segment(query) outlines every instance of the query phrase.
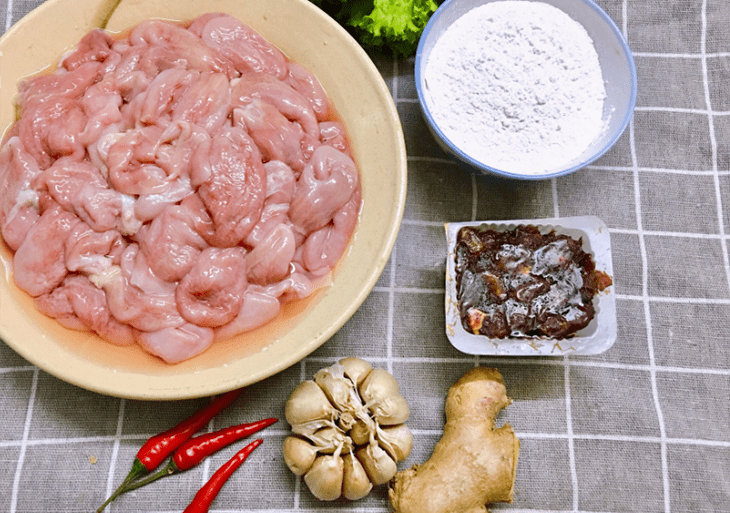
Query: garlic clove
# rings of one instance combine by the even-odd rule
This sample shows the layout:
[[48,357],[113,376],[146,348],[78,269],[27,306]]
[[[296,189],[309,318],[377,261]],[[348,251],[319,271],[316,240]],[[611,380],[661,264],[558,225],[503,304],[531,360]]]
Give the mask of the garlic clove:
[[362,384],[359,389],[360,394],[366,405],[372,403],[376,403],[387,397],[400,394],[399,386],[395,378],[384,369],[374,369],[367,377]]
[[400,394],[398,383],[393,376],[383,369],[374,369],[362,384],[360,391],[361,396],[372,415],[378,423],[386,425],[393,425],[402,423],[406,421],[409,415],[409,410],[407,402]]
[[283,453],[285,462],[288,468],[295,474],[299,476],[304,475],[311,467],[317,455],[317,449],[306,440],[294,436],[290,436],[285,439],[283,446]]
[[373,417],[380,425],[390,426],[404,423],[409,417],[410,412],[408,404],[404,397],[400,395],[393,395],[384,398],[378,403],[371,406],[370,410]]
[[346,432],[350,431],[354,426],[356,424],[357,420],[355,416],[350,410],[345,412],[341,413],[337,424],[340,429]]
[[344,369],[338,362],[331,366],[320,370],[315,374],[314,379],[315,383],[322,389],[331,403],[342,412],[345,411],[354,411],[362,406],[359,396],[357,394],[355,386],[344,374]]
[[338,451],[350,451],[353,447],[351,438],[344,433],[338,428],[334,426],[330,426],[322,429],[307,437],[317,449],[321,453],[332,454]]
[[365,470],[359,460],[355,457],[353,453],[349,453],[343,457],[344,468],[343,485],[342,495],[349,500],[357,500],[366,496],[371,490],[373,486]]
[[412,449],[413,443],[413,437],[412,433],[405,423],[394,426],[390,426],[382,428],[378,427],[377,435],[378,441],[381,447],[397,462],[405,460],[409,455]]
[[358,418],[348,433],[351,438],[356,445],[364,445],[370,442],[376,431],[376,423],[368,416]]
[[329,427],[335,424],[330,420],[315,420],[309,422],[293,425],[292,428],[293,433],[306,437],[309,437],[317,431],[325,427]]
[[334,420],[337,416],[337,412],[328,399],[324,392],[314,381],[306,380],[301,383],[294,389],[286,403],[285,408],[285,416],[290,425],[294,426],[317,420]]
[[339,363],[343,368],[345,376],[353,382],[358,389],[363,382],[372,370],[372,366],[366,361],[356,357],[348,357],[340,360]]
[[361,463],[373,485],[378,485],[386,483],[396,474],[397,470],[396,462],[380,447],[376,444],[370,444],[359,448],[355,453],[357,458]]
[[342,458],[338,455],[326,455],[317,457],[312,466],[304,476],[304,480],[307,486],[313,495],[319,499],[325,501],[331,501],[335,500],[341,496],[344,476],[344,463]]

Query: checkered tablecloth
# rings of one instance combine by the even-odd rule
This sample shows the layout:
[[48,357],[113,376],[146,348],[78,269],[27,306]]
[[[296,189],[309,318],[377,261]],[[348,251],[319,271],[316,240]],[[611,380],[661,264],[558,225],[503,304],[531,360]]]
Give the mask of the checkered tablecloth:
[[[208,428],[273,416],[283,419],[263,433],[264,442],[226,485],[212,508],[216,512],[270,512],[323,511],[380,513],[389,511],[386,487],[380,487],[360,502],[320,503],[284,465],[280,448],[290,429],[284,420],[284,404],[294,385],[342,356],[359,356],[395,374],[413,411],[408,423],[414,433],[414,450],[402,468],[424,461],[440,436],[444,420],[443,403],[447,388],[472,365],[496,366],[503,374],[514,402],[498,420],[510,422],[522,442],[513,503],[490,508],[522,512],[730,512],[730,82],[730,2],[726,0],[597,0],[627,36],[638,70],[638,99],[634,119],[617,145],[596,163],[567,177],[539,182],[508,181],[469,175],[448,160],[431,138],[420,115],[414,82],[414,60],[371,55],[391,91],[403,123],[408,155],[408,196],[397,243],[380,281],[357,313],[331,340],[299,364],[246,389],[243,396]],[[610,227],[619,336],[610,351],[595,357],[482,358],[463,355],[450,346],[444,331],[444,269],[446,252],[443,223],[457,221],[560,217],[596,214]],[[23,360],[4,344],[0,344],[0,512],[92,512],[126,475],[137,449],[150,435],[169,428],[208,400],[155,403],[106,397],[66,384]],[[232,447],[185,474],[169,478],[121,498],[107,510],[113,513],[180,512],[216,468],[233,454]],[[0,22],[4,31],[42,0],[0,0]]]

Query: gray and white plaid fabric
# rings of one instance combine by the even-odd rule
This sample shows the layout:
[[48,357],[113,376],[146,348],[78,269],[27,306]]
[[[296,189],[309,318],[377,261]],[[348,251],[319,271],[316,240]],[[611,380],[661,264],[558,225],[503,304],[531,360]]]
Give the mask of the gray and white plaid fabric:
[[[433,142],[420,115],[414,83],[414,59],[396,60],[386,55],[372,55],[394,96],[403,125],[409,159],[408,199],[398,241],[382,278],[358,312],[330,341],[300,363],[252,387],[211,428],[275,415],[283,420],[263,432],[265,442],[234,475],[214,503],[213,511],[238,512],[332,511],[378,513],[390,511],[385,487],[380,487],[360,502],[319,503],[285,467],[279,447],[289,431],[283,415],[284,403],[295,384],[342,356],[358,356],[395,374],[413,411],[408,424],[415,433],[414,450],[402,468],[425,460],[439,437],[444,421],[443,403],[448,387],[473,364],[496,366],[504,374],[513,403],[498,419],[512,424],[522,442],[514,504],[492,506],[493,511],[643,513],[730,512],[730,2],[726,0],[597,0],[627,36],[638,68],[639,92],[634,120],[616,146],[596,163],[568,177],[542,182],[516,182],[471,176],[449,161]],[[444,222],[572,216],[597,214],[610,228],[618,312],[618,339],[609,351],[596,357],[476,358],[459,353],[448,343],[444,328]],[[173,426],[206,400],[157,403],[122,400],[102,396],[68,385],[39,370],[0,343],[0,510],[12,513],[93,511],[125,476],[138,448],[148,436]],[[181,511],[212,472],[233,454],[233,447],[183,475],[169,478],[125,496],[107,510],[116,513]],[[5,30],[41,1],[0,0],[0,20]]]

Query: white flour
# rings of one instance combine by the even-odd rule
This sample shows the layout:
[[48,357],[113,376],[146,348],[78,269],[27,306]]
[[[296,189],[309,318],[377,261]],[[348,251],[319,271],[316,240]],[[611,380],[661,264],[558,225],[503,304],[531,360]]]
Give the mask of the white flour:
[[473,9],[450,26],[435,44],[426,63],[425,76],[432,115],[447,137],[464,152],[491,167],[518,174],[535,174],[554,169],[578,157],[604,129],[602,118],[605,89],[597,54],[590,37],[582,26],[560,10],[545,3],[511,0],[485,4]]

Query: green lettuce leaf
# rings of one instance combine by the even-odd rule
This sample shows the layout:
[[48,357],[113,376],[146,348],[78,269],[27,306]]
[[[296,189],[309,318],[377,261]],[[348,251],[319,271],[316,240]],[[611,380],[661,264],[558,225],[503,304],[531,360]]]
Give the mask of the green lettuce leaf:
[[363,46],[384,49],[388,49],[399,56],[409,56],[415,54],[419,39],[430,17],[438,7],[437,0],[311,0],[352,33],[352,34]]

